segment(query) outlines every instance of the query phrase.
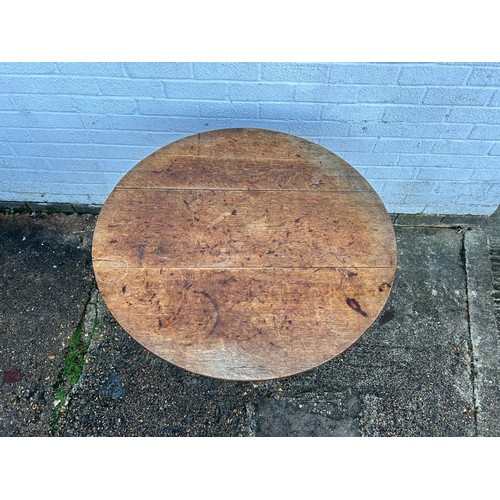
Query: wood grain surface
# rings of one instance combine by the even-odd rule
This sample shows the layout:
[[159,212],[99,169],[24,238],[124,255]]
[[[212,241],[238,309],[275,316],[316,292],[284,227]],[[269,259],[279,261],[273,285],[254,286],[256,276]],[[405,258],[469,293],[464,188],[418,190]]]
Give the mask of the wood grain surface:
[[291,135],[260,129],[224,129],[191,136],[159,149],[128,172],[111,193],[98,218],[93,243],[93,263],[97,284],[109,309],[124,329],[145,347],[166,360],[195,373],[230,380],[261,380],[284,377],[312,369],[336,356],[358,339],[375,320],[390,294],[396,268],[397,247],[391,221],[379,197],[361,175],[342,159],[320,146]]

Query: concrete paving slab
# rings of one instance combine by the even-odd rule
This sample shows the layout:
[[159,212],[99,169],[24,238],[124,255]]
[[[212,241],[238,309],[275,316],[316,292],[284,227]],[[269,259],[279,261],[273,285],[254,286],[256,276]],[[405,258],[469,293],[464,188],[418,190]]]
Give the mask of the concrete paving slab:
[[49,435],[54,411],[54,385],[64,362],[67,345],[85,307],[91,287],[92,277],[90,258],[90,246],[94,220],[94,216],[78,216],[70,217],[62,215],[32,217],[27,214],[2,215],[0,217],[0,373],[0,436],[38,436]]

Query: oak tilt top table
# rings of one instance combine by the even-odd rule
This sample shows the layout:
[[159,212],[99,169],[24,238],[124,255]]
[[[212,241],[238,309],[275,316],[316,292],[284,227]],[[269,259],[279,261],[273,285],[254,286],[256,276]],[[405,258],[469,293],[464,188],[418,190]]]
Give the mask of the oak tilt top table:
[[199,374],[229,380],[262,380],[289,376],[314,368],[339,354],[359,338],[378,316],[390,293],[395,274],[397,250],[393,226],[381,200],[367,182],[353,167],[323,147],[295,136],[262,129],[223,129],[190,136],[159,149],[132,168],[115,187],[100,212],[93,239],[93,264],[98,287],[113,316],[128,333],[149,350],[173,364]]

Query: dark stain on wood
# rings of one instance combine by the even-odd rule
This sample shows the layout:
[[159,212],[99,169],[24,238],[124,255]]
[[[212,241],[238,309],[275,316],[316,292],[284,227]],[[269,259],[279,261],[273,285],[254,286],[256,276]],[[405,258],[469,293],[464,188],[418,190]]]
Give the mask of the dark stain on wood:
[[137,255],[140,261],[144,258],[145,246],[146,245],[139,244],[138,246],[137,244],[136,251]]
[[391,288],[392,284],[388,282],[384,282],[378,287],[378,291],[381,292],[383,292],[385,288],[389,289]]
[[170,171],[174,165],[175,164],[175,160],[171,162],[169,166],[165,169],[162,171],[166,172],[170,172]]
[[222,285],[227,285],[231,283],[236,281],[236,278],[233,276],[228,276],[230,277],[219,280],[219,284]]
[[164,246],[163,245],[159,245],[155,248],[154,253],[159,255],[164,254],[166,254],[166,250]]
[[364,311],[362,309],[359,303],[356,299],[352,298],[346,298],[346,304],[352,309],[356,312],[364,317],[368,317],[368,314]]

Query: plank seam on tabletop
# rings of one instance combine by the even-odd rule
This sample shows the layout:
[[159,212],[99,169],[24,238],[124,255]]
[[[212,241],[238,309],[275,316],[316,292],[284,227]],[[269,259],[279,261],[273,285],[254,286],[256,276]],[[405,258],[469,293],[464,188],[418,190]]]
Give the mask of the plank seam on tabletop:
[[173,188],[161,187],[121,187],[117,186],[114,190],[121,191],[125,191],[129,190],[134,191],[146,191],[150,190],[163,191],[213,191],[236,192],[243,192],[247,193],[258,192],[271,192],[277,194],[283,192],[317,193],[319,192],[330,193],[337,193],[372,192],[368,189],[362,190],[335,190],[313,189],[285,189],[287,188],[279,189],[238,189],[217,187],[211,188],[201,188],[195,187],[183,188],[171,187]]

